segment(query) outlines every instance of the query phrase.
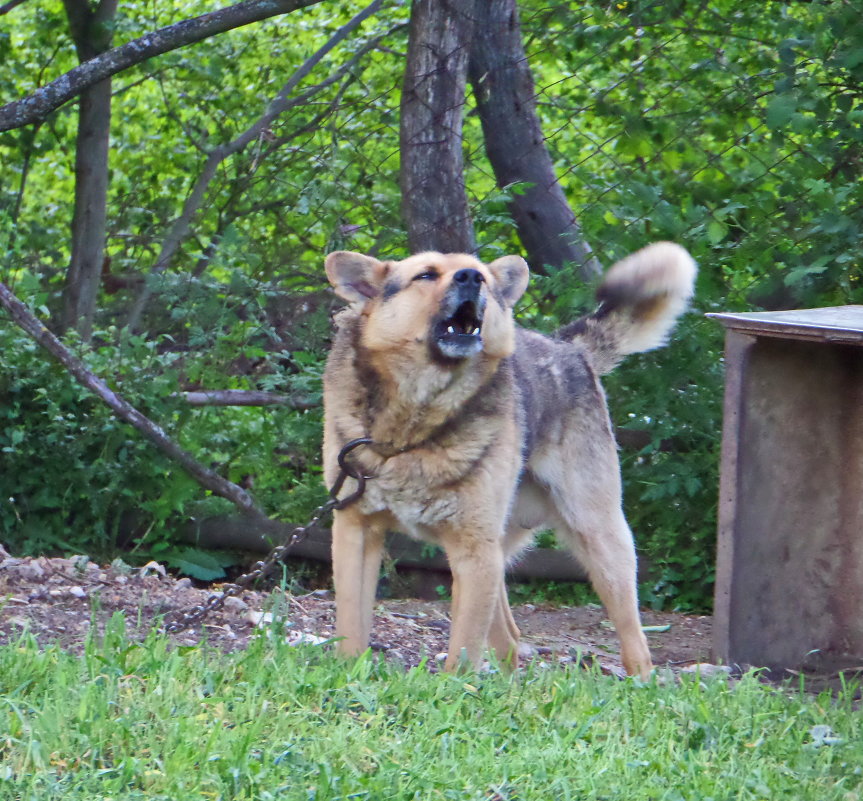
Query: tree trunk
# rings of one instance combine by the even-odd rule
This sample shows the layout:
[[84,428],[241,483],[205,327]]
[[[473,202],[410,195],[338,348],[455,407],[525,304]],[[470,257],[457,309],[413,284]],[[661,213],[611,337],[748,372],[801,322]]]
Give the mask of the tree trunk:
[[[107,78],[82,91],[80,95],[75,166],[75,202],[71,229],[72,237],[71,257],[63,293],[62,328],[76,328],[85,341],[91,337],[96,308],[96,301],[105,253],[105,244],[111,111],[111,79]],[[78,58],[82,63],[108,50],[111,45],[117,0],[102,0],[92,9],[88,0],[63,0]]]
[[516,183],[527,183],[527,188],[513,196],[510,207],[531,268],[540,273],[574,262],[583,278],[589,279],[601,273],[601,267],[582,236],[580,228],[559,184],[550,155],[547,149],[536,110],[534,83],[522,42],[516,0],[486,0],[476,5],[477,20],[470,55],[469,73],[484,134],[487,154],[499,186],[506,187]]
[[434,250],[445,252],[471,252],[475,247],[463,176],[462,127],[469,49],[474,23],[475,0],[413,0],[408,48],[401,105],[400,142],[402,209],[408,231],[408,244],[411,251]]

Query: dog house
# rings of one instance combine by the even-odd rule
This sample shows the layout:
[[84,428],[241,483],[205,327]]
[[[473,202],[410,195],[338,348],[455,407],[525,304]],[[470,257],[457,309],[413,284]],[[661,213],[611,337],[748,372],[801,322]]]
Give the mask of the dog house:
[[709,315],[726,327],[726,380],[720,490],[714,626],[714,657],[728,664],[825,671],[863,668],[863,305],[792,311]]

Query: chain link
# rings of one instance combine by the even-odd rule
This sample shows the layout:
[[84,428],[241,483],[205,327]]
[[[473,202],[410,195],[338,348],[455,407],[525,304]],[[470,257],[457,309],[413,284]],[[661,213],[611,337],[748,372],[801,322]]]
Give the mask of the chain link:
[[[164,624],[162,629],[165,633],[174,634],[181,632],[200,622],[211,613],[224,607],[226,601],[243,593],[255,582],[268,576],[287,555],[290,550],[307,538],[311,530],[322,519],[333,511],[342,509],[359,499],[365,490],[365,482],[368,477],[348,463],[345,458],[349,452],[361,445],[368,444],[372,441],[366,438],[349,441],[339,453],[340,474],[329,492],[330,498],[323,504],[316,508],[311,518],[305,525],[296,527],[286,541],[278,545],[262,560],[255,563],[250,571],[238,577],[233,583],[225,584],[220,591],[210,594],[202,604],[194,606],[183,612],[175,619]],[[357,491],[342,499],[337,497],[347,477],[353,478],[358,482]]]

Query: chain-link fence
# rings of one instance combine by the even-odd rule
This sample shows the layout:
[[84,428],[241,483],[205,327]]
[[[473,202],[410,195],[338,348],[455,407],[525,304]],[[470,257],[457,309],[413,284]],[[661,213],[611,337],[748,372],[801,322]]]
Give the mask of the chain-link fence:
[[[352,249],[395,259],[408,253],[400,170],[406,151],[399,136],[411,8],[390,2],[346,35],[340,35],[353,10],[325,2],[281,20],[269,20],[154,58],[114,77],[107,228],[97,326],[100,342],[119,341],[129,358],[117,375],[175,371],[179,389],[252,388],[292,395],[297,411],[207,410],[193,426],[184,412],[171,411],[191,442],[213,451],[213,464],[254,485],[265,506],[288,503],[284,518],[298,520],[321,498],[317,470],[319,376],[330,330],[323,255],[331,249]],[[771,308],[863,302],[863,262],[857,242],[863,219],[863,19],[852,1],[754,3],[743,0],[535,2],[519,2],[521,63],[533,75],[532,105],[542,141],[575,225],[571,231],[604,266],[652,240],[672,239],[688,247],[701,265],[695,309]],[[672,563],[664,579],[709,582],[721,386],[721,337],[713,325],[692,314],[668,350],[641,358],[608,379],[616,424],[637,433],[625,458],[632,518],[653,556]],[[0,277],[56,314],[68,259],[77,106],[65,105],[37,125],[0,135],[0,232],[7,255]],[[483,106],[485,75],[472,64],[453,115],[461,175],[477,251],[482,258],[529,250],[514,220],[514,202],[536,188],[529,177],[506,179],[488,144],[508,128],[506,112],[490,127]],[[5,96],[18,97],[74,65],[74,52],[52,20],[23,3],[6,39],[0,81]],[[539,260],[537,274],[518,312],[525,324],[551,330],[591,303],[579,262],[548,267]],[[129,39],[173,22],[183,10],[154,8],[120,17],[116,37]],[[34,374],[28,354],[9,341],[6,366],[25,383],[55,380]],[[4,474],[21,477],[34,456],[12,448]],[[150,339],[117,337],[132,308]],[[441,52],[429,75],[444,71],[453,52]],[[267,117],[269,104],[282,93],[281,112]],[[511,126],[522,125],[521,109],[512,107]],[[428,172],[452,168],[432,160]],[[446,7],[464,14],[468,2]],[[472,36],[453,46],[470,49]]]

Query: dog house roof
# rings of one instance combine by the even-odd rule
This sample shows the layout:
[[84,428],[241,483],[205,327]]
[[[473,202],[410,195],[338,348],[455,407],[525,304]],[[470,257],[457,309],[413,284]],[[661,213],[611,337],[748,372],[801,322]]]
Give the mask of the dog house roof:
[[771,312],[731,313],[712,313],[705,316],[715,319],[727,328],[744,334],[816,341],[830,343],[863,345],[863,304],[842,306]]

